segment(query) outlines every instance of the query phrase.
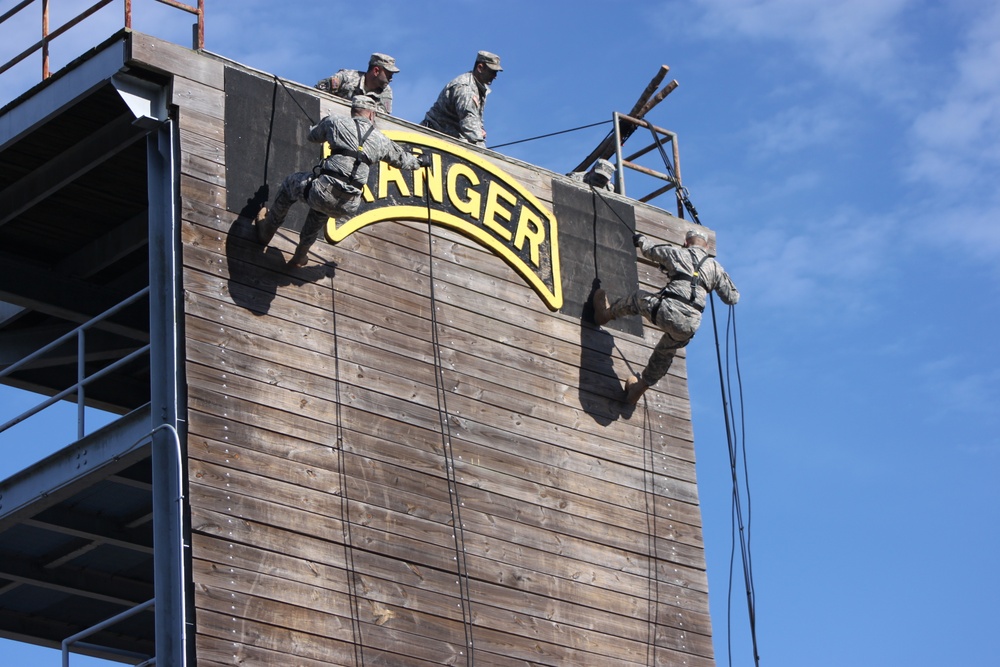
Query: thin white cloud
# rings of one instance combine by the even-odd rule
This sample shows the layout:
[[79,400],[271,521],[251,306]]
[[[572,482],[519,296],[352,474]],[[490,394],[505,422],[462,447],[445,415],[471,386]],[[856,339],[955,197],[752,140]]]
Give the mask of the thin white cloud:
[[815,220],[765,220],[753,228],[726,231],[734,240],[729,243],[738,250],[736,255],[721,258],[735,276],[739,276],[740,288],[750,294],[763,306],[800,309],[817,308],[826,313],[835,312],[841,320],[862,314],[872,307],[872,300],[865,296],[872,284],[871,276],[883,268],[883,260],[891,235],[885,233],[888,222],[858,224],[858,216],[846,212]]
[[733,31],[750,39],[785,41],[798,46],[798,56],[818,64],[830,77],[853,81],[866,88],[885,84],[885,74],[897,60],[898,54],[908,43],[898,28],[898,19],[912,2],[908,0],[841,0],[837,2],[817,3],[798,0],[701,0],[697,3],[704,11],[701,30],[719,35]]
[[808,107],[796,105],[783,110],[764,122],[755,123],[750,127],[748,140],[755,146],[753,154],[765,160],[777,155],[786,155],[829,144],[835,140],[838,134],[844,130],[845,120],[823,107]]
[[934,397],[928,404],[934,410],[925,416],[938,419],[954,419],[961,415],[996,416],[996,406],[1000,400],[1000,370],[981,365],[970,368],[968,360],[957,356],[950,356],[928,362],[916,370],[926,392]]
[[912,181],[938,188],[964,198],[970,190],[978,190],[985,187],[995,190],[1000,168],[1000,47],[1000,6],[993,6],[974,19],[961,49],[955,54],[953,83],[944,90],[938,102],[917,115],[911,127],[913,157],[906,174]]

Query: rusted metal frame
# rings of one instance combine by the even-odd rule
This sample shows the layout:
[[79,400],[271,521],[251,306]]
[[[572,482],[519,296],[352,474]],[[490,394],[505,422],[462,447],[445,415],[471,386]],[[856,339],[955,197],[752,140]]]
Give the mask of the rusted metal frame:
[[675,133],[669,130],[656,126],[641,118],[629,116],[629,115],[618,113],[617,115],[622,119],[635,125],[642,127],[646,127],[656,131],[663,135],[673,137]]
[[[677,80],[673,80],[662,89],[656,96],[648,100],[642,107],[637,114],[630,114],[636,118],[641,119],[658,104],[677,88],[679,84]],[[631,126],[626,126],[623,133],[622,142],[626,141],[636,129],[635,125]]]
[[662,142],[660,138],[661,129],[649,124],[648,127],[653,137],[654,144],[659,151],[667,169],[671,174],[671,180],[676,184],[677,190],[677,216],[684,219],[684,210],[686,202],[686,197],[681,180],[679,169],[679,148],[676,135],[663,130],[662,133],[666,134],[671,139],[674,162],[674,167],[671,166],[670,160],[663,149]]
[[[656,146],[655,142],[643,148],[635,153],[625,157],[624,159],[632,161],[652,151]],[[666,133],[668,141],[672,143],[676,140],[676,134],[672,133]]]
[[[614,112],[613,117],[617,173],[618,193],[625,196],[625,189],[624,168],[626,167],[672,184],[674,183],[674,179],[668,175],[653,170],[634,163],[631,159],[649,152],[655,145],[649,147],[628,158],[623,158],[621,148],[621,140],[620,121],[632,122],[635,126],[647,127],[670,137],[675,136],[672,132],[655,126],[647,121]],[[656,195],[652,193],[639,201],[647,201]],[[671,188],[667,187],[663,192]]]
[[638,158],[644,156],[655,148],[655,143],[652,143],[637,152],[623,158],[628,161],[633,161]]
[[677,186],[675,179],[671,176],[626,160],[622,160],[622,165],[639,172],[658,179],[666,181],[667,185],[660,188],[643,197],[639,198],[639,201],[647,202]]
[[622,115],[617,112],[613,112],[613,125],[614,147],[616,158],[616,191],[624,197],[626,193],[625,188],[624,170],[621,147],[622,146],[621,131],[619,120]]
[[671,141],[672,147],[674,165],[673,167],[675,180],[678,190],[677,205],[678,217],[684,219],[684,207],[682,199],[683,188],[682,181],[678,139],[676,134],[674,134]]
[[193,40],[194,44],[193,48],[200,50],[204,48],[204,0],[198,0],[197,7],[193,7],[185,3],[174,0],[155,0],[158,2],[192,14],[197,16],[196,31]]
[[641,198],[637,201],[644,202],[648,202],[654,199],[676,187],[674,183],[668,183],[668,184],[652,192],[644,197]]
[[[668,65],[661,65],[660,69],[647,86],[634,105],[629,115],[634,115],[639,114],[639,110],[645,105],[657,87],[669,71]],[[608,134],[602,141],[573,171],[583,171],[589,168],[596,159],[609,157],[612,153],[611,148],[612,134]],[[617,140],[620,132],[617,131],[613,133],[619,146],[621,142]]]
[[[673,160],[673,167],[667,162],[666,167],[673,171],[673,175],[663,173],[644,167],[633,162],[637,158],[647,154],[659,145],[655,142],[626,157],[622,157],[620,141],[616,153],[621,193],[624,194],[624,173],[623,168],[627,167],[655,178],[667,181],[668,185],[662,187],[639,199],[639,201],[647,202],[675,188],[680,189],[681,185],[679,166],[679,150],[676,133],[654,125],[643,119],[616,113],[615,118],[616,123],[620,120],[631,123],[635,126],[649,128],[652,132],[665,136],[672,146]],[[678,216],[683,218],[683,204],[678,200]],[[616,132],[616,142],[620,135]]]
[[0,67],[0,75],[40,49],[43,49],[43,80],[49,78],[48,65],[48,43],[57,38],[114,0],[100,0],[92,6],[51,33],[48,33],[48,0],[43,0],[43,12],[42,39]]
[[45,80],[50,76],[49,59],[49,43],[47,39],[49,32],[49,0],[42,0],[42,79]]
[[668,174],[663,173],[626,160],[622,161],[623,166],[627,167],[644,174],[673,183],[673,178]]

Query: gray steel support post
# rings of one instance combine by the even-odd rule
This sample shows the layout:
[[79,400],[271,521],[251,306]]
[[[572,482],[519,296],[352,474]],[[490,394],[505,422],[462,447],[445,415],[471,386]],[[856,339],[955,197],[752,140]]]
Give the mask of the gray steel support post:
[[181,360],[181,300],[179,294],[180,235],[179,192],[179,144],[175,120],[167,120],[147,137],[150,281],[151,387],[151,406],[154,536],[154,566],[156,663],[158,667],[184,667],[188,664],[186,554],[184,518],[184,445],[187,430],[184,426]]

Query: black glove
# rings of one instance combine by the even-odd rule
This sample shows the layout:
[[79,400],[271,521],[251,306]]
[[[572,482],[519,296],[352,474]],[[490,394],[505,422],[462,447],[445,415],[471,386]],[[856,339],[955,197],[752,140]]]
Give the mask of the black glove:
[[645,241],[646,239],[643,234],[635,233],[632,238],[632,241],[635,247],[640,247]]
[[432,164],[432,155],[428,153],[423,153],[417,156],[417,160],[420,167],[430,167]]

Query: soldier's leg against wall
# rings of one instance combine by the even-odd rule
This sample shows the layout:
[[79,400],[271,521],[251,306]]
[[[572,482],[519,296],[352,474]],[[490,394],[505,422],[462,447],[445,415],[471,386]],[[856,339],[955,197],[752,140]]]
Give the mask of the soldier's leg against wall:
[[648,319],[650,315],[650,309],[655,301],[655,295],[642,290],[638,290],[630,295],[619,299],[615,301],[610,305],[609,312],[611,319],[616,319],[630,315],[641,315]]
[[264,245],[268,245],[276,232],[282,225],[292,204],[301,199],[304,191],[312,176],[310,172],[299,172],[290,175],[284,179],[270,209],[262,209],[258,215],[256,221],[258,240]]
[[656,384],[668,371],[676,354],[677,350],[687,345],[688,340],[678,341],[671,337],[670,333],[664,333],[651,354],[644,369],[641,374],[641,379],[649,386]]
[[305,220],[299,236],[299,241],[294,254],[289,260],[288,264],[298,267],[306,266],[308,251],[316,240],[330,216],[327,213],[311,208]]

